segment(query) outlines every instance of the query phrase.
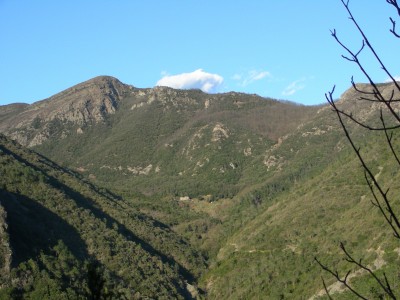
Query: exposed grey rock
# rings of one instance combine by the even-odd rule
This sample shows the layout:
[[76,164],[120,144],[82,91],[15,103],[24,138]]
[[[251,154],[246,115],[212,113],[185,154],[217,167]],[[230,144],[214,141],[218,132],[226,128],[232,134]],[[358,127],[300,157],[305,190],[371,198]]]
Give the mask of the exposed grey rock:
[[[68,123],[79,127],[74,130],[81,132],[83,127],[95,123],[104,121],[107,115],[115,113],[119,106],[121,99],[127,95],[133,88],[120,82],[118,79],[107,76],[99,76],[74,86],[59,93],[47,99],[34,103],[31,105],[24,104],[4,106],[0,107],[0,118],[4,119],[7,117],[6,122],[0,122],[0,131],[5,133],[23,145],[31,147],[42,143],[51,136],[51,122],[59,122],[62,124]],[[68,132],[63,132],[64,137]]]

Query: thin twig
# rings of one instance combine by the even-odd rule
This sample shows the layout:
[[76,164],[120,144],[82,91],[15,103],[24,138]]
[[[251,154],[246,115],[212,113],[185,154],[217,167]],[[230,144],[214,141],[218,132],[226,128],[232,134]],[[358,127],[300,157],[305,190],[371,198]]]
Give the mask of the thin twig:
[[395,159],[396,160],[398,165],[400,166],[400,160],[395,150],[392,142],[393,136],[393,131],[391,131],[390,136],[388,132],[389,130],[386,126],[382,111],[381,109],[381,114],[380,119],[382,124],[385,129],[384,131],[387,142]]
[[321,275],[321,277],[323,284],[325,292],[329,300],[333,300],[333,298],[331,297],[325,282],[323,277]]
[[[364,32],[361,28],[358,23],[355,19],[349,7],[349,2],[345,3],[344,0],[341,0],[350,17],[350,19],[354,24],[360,33],[367,46],[373,54],[375,58],[378,62],[380,65],[382,69],[391,79],[394,83],[397,89],[400,91],[400,86],[385,66],[375,50],[372,46]],[[376,88],[375,82],[370,79],[370,77],[360,65],[359,66],[360,68],[373,86]],[[398,8],[396,0],[387,0],[389,4],[391,4]]]
[[[372,269],[363,264],[362,265],[361,258],[359,261],[355,260],[349,252],[348,252],[343,243],[340,243],[340,247],[345,254],[346,256],[346,260],[351,263],[355,265],[369,273],[381,287],[385,292],[391,299],[396,299],[395,295],[394,295],[390,285],[385,279],[385,283],[382,282],[372,270]],[[386,275],[383,276],[386,278]]]
[[337,271],[333,271],[325,265],[315,257],[315,261],[319,264],[321,268],[332,275],[337,281],[341,283],[354,294],[361,299],[368,300],[367,298],[363,296],[358,292],[350,286],[348,278],[351,272],[349,270],[343,278],[341,278]]

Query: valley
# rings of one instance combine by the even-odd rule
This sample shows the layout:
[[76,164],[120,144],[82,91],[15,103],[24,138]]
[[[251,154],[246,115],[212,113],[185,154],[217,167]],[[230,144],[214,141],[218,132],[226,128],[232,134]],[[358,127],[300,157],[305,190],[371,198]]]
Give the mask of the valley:
[[[105,297],[142,299],[324,299],[321,275],[332,288],[335,299],[351,299],[352,295],[335,285],[335,280],[324,273],[315,261],[317,257],[345,274],[351,266],[344,260],[339,245],[341,241],[378,272],[385,272],[391,281],[396,282],[399,249],[379,212],[371,203],[371,196],[359,162],[352,151],[329,104],[308,106],[236,92],[208,94],[198,90],[180,90],[164,87],[141,89],[125,84],[110,76],[99,76],[32,104],[12,104],[0,107],[0,297],[31,298],[84,299],[99,290]],[[376,175],[394,195],[399,191],[399,173],[384,145],[386,137],[378,132],[365,131],[349,123],[351,134]],[[364,120],[379,119],[379,105],[357,103],[358,94],[350,88],[336,103]],[[352,282],[372,298],[376,297],[376,283],[363,273],[355,271]],[[391,93],[391,84],[381,84],[384,93]],[[399,147],[399,138],[394,134],[393,145]]]

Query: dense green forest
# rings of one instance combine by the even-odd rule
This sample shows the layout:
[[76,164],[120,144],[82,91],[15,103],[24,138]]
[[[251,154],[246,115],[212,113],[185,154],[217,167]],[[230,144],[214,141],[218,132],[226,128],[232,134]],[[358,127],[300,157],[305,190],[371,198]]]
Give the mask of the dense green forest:
[[[377,210],[373,208],[364,176],[329,106],[307,107],[257,96],[234,93],[209,95],[196,90],[183,91],[166,88],[136,89],[102,76],[36,104],[0,107],[0,126],[7,136],[0,137],[0,259],[1,280],[0,298],[39,299],[111,298],[120,299],[324,299],[320,268],[313,258],[317,257],[345,274],[350,268],[356,274],[350,281],[372,299],[382,297],[375,281],[344,260],[339,245],[340,240],[381,275],[384,271],[392,282],[397,282],[398,247]],[[399,175],[385,146],[385,136],[377,132],[368,134],[349,123],[349,129],[374,172],[394,195],[399,189]],[[339,101],[340,105],[367,120],[374,120],[379,110],[372,105],[357,106],[352,101],[357,95],[349,90]],[[112,107],[95,108],[97,104],[85,102],[81,112],[81,95],[98,95],[108,88],[113,89]],[[334,291],[335,299],[353,299],[351,294],[336,286],[333,277],[325,281]],[[70,103],[71,109],[57,110],[65,102]],[[397,148],[399,140],[394,137],[393,143]]]
[[17,297],[40,299],[48,298],[57,299],[83,297],[93,294],[97,288],[101,294],[128,298],[145,296],[188,298],[187,285],[193,283],[206,266],[204,254],[196,250],[184,239],[171,230],[169,226],[141,213],[122,199],[104,189],[100,189],[81,179],[74,173],[69,171],[1,136],[0,154],[1,176],[0,182],[2,213],[2,287],[2,297]]

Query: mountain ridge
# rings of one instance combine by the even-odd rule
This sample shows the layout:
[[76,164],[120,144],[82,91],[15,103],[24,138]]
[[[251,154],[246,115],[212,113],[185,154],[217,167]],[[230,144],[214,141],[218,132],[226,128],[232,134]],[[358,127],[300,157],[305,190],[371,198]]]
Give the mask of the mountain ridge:
[[18,110],[19,114],[12,114],[12,110],[13,106],[1,107],[1,114],[5,114],[5,111],[11,110],[6,122],[2,122],[0,126],[0,131],[6,132],[21,143],[31,147],[41,143],[51,135],[51,130],[48,126],[44,128],[33,137],[30,140],[26,138],[26,130],[33,128],[39,128],[41,123],[47,123],[53,121],[68,122],[82,126],[89,124],[103,121],[108,114],[114,113],[118,106],[121,99],[132,87],[121,83],[118,79],[108,76],[98,76],[69,88],[46,99],[22,107],[22,111]]
[[[149,222],[137,236],[149,242],[161,257],[171,249],[175,249],[173,258],[184,268],[178,274],[171,271],[163,283],[179,296],[191,298],[182,291],[191,286],[199,286],[207,299],[283,299],[316,298],[321,289],[321,270],[314,261],[315,256],[344,272],[350,268],[342,258],[336,241],[343,241],[368,264],[377,265],[377,272],[386,272],[390,278],[397,278],[395,267],[400,259],[397,245],[392,240],[378,211],[371,209],[370,198],[358,161],[348,144],[337,118],[328,105],[307,107],[242,93],[207,94],[197,90],[179,90],[163,87],[144,89],[128,87],[116,106],[96,122],[76,123],[60,119],[30,123],[6,134],[20,134],[27,145],[45,129],[52,128],[47,138],[31,147],[31,151],[56,162],[60,169],[70,170],[71,174],[101,191],[111,191],[125,210]],[[348,131],[377,176],[393,194],[399,190],[399,174],[384,146],[387,138],[378,131],[366,131],[349,122]],[[360,101],[361,92],[348,89],[336,103],[346,112],[364,121],[379,120],[380,106],[373,102]],[[9,186],[8,191],[18,194],[16,187],[26,192],[23,182],[18,181],[18,174],[24,178],[36,178],[35,173],[13,173],[12,168],[0,164],[16,180],[7,183],[7,177],[0,177]],[[367,277],[355,272],[354,284],[374,299],[376,286]],[[11,118],[22,118],[25,107],[16,105],[0,111],[0,124]],[[112,213],[120,219],[114,229],[130,221],[105,202],[100,202],[95,214]],[[163,241],[171,240],[167,247],[160,246],[153,232],[157,232]],[[391,94],[391,84],[380,84],[386,96]],[[349,299],[349,294],[334,292],[338,299]],[[146,289],[154,289],[151,277],[150,282],[145,280]],[[178,291],[171,286],[168,278],[179,285]],[[399,139],[394,134],[393,145],[398,148]],[[110,235],[109,226],[99,225]],[[152,270],[151,262],[142,266]],[[328,277],[326,284],[333,284],[333,279]],[[362,84],[359,89],[370,88]],[[6,246],[0,250],[8,253]]]
[[[264,150],[305,121],[320,107],[308,107],[247,94],[232,92],[221,94],[206,94],[199,90],[177,90],[166,87],[157,87],[150,89],[140,89],[120,83],[116,78],[102,76],[84,82],[40,102],[24,107],[0,123],[0,131],[24,145],[31,147],[62,164],[66,164],[101,184],[119,181],[126,185],[135,184],[144,194],[169,193],[174,190],[182,196],[213,194],[220,190],[229,195],[228,190],[237,191],[239,181],[243,173],[256,157],[261,157]],[[220,182],[218,187],[212,187],[216,182]],[[0,115],[5,108],[0,107]],[[191,180],[195,176],[199,176],[197,180]]]
[[[175,101],[171,101],[170,104],[176,107],[183,104],[185,101],[189,104],[195,104],[188,94],[200,95],[204,98],[208,97],[211,99],[204,99],[202,104],[205,108],[209,108],[213,99],[217,99],[222,97],[247,98],[256,97],[260,99],[266,99],[253,94],[247,94],[234,92],[230,92],[222,94],[206,94],[198,90],[177,90],[167,87],[159,87],[139,89],[129,85],[121,83],[118,79],[110,76],[98,76],[73,86],[48,98],[29,104],[13,104],[0,106],[0,116],[4,117],[0,125],[0,132],[5,132],[24,145],[31,147],[40,144],[49,137],[49,128],[42,130],[38,137],[34,138],[30,141],[24,137],[34,129],[39,127],[41,122],[49,122],[54,120],[58,120],[62,122],[71,122],[76,125],[84,126],[93,123],[104,121],[107,115],[115,113],[119,106],[122,99],[132,95],[137,98],[137,102],[132,105],[131,109],[139,108],[156,100],[166,101],[168,95],[177,97],[178,91],[182,96]],[[234,104],[239,108],[246,103],[237,99]],[[148,99],[144,101],[139,99],[144,97]],[[22,133],[18,134],[18,129]]]

